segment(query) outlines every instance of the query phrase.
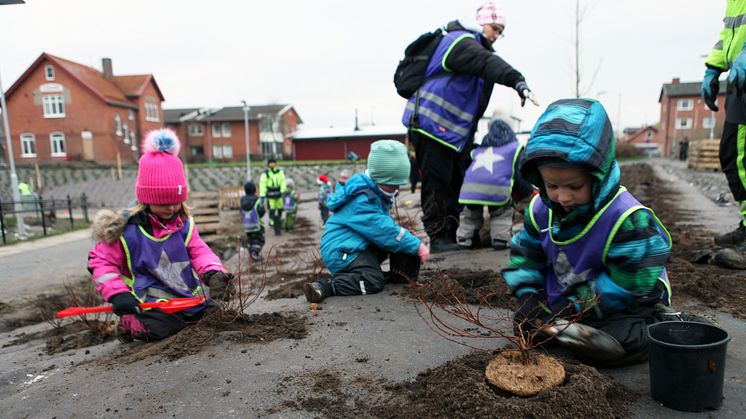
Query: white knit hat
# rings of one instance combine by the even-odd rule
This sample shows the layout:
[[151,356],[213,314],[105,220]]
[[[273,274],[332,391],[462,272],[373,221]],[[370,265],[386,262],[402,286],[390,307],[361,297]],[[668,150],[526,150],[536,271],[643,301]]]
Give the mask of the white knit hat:
[[477,24],[480,26],[494,24],[501,25],[504,29],[506,25],[506,20],[504,11],[496,6],[493,2],[486,2],[477,9],[476,18]]

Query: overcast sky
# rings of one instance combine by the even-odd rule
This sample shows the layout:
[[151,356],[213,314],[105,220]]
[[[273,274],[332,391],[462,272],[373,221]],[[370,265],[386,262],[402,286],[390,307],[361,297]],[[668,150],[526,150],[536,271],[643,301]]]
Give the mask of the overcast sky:
[[[393,73],[406,45],[422,33],[459,18],[466,26],[475,26],[474,15],[480,0],[266,0],[262,1],[192,0],[26,0],[26,5],[0,6],[0,74],[6,90],[43,51],[100,69],[101,57],[112,57],[115,75],[153,73],[166,99],[165,108],[200,106],[238,106],[243,98],[252,104],[289,103],[295,106],[307,128],[352,125],[356,107],[363,123],[398,125],[405,100],[398,97],[392,82]],[[588,8],[580,33],[586,97],[600,96],[615,127],[620,115],[622,127],[656,123],[659,118],[658,96],[662,84],[678,76],[684,81],[702,80],[704,57],[719,37],[726,0],[580,0]],[[524,74],[528,83],[540,99],[542,107],[522,107],[514,90],[497,86],[487,112],[498,109],[524,119],[521,129],[529,129],[549,102],[574,95],[572,63],[575,0],[497,0],[508,16],[505,37],[494,43],[498,54]],[[598,74],[592,86],[587,85],[598,67]],[[621,92],[621,116],[616,109]]]

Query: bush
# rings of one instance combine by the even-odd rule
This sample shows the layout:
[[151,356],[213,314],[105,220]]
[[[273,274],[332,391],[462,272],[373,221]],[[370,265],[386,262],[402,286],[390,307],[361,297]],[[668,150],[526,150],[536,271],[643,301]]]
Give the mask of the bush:
[[644,152],[640,149],[633,146],[635,145],[620,141],[616,141],[616,158],[619,159],[631,158],[635,158],[644,157]]

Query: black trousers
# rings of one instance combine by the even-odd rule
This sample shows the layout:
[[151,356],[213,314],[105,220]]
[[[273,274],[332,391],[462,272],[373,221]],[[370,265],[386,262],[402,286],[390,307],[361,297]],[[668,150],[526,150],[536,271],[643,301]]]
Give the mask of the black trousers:
[[250,251],[261,251],[265,242],[265,238],[263,230],[255,232],[246,232],[248,247]]
[[339,272],[330,280],[320,281],[327,295],[334,295],[343,296],[373,294],[382,291],[385,285],[386,277],[380,266],[386,259],[390,258],[391,271],[388,279],[393,282],[404,282],[408,280],[415,281],[418,277],[421,263],[418,256],[401,253],[389,253],[372,246],[363,252],[344,270]]
[[458,203],[458,198],[465,173],[471,161],[468,146],[460,153],[414,131],[410,131],[411,140],[415,148],[416,160],[422,173],[421,202],[423,214],[422,220],[426,231],[430,239],[445,238],[454,241],[460,213],[461,207]]
[[[724,124],[720,145],[719,157],[721,166],[729,185],[729,187],[736,201],[746,201],[746,170],[742,169],[746,166],[746,153],[744,149],[744,143],[746,143],[746,125],[741,125],[726,121]],[[741,167],[739,170],[739,163]]]
[[133,334],[133,337],[138,340],[149,341],[161,340],[178,332],[191,323],[197,322],[202,318],[204,311],[193,315],[189,315],[182,313],[167,314],[157,309],[146,310],[141,314],[135,314],[135,317],[142,323],[146,330],[144,333]]

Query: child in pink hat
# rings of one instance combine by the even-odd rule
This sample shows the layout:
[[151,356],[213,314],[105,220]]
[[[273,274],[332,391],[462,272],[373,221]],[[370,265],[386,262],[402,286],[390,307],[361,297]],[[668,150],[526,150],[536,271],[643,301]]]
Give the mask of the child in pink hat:
[[89,253],[88,268],[97,289],[105,299],[113,305],[114,313],[121,317],[120,327],[136,339],[148,341],[162,339],[179,331],[189,322],[200,319],[209,302],[174,314],[167,314],[157,309],[141,310],[139,303],[204,295],[203,283],[210,286],[210,297],[216,299],[228,299],[232,293],[231,274],[226,271],[220,260],[200,237],[186,205],[188,189],[181,160],[178,156],[180,144],[176,134],[167,128],[148,132],[142,145],[144,153],[140,159],[135,191],[138,204],[118,214],[110,210],[99,211],[94,220],[93,237],[97,242]]

